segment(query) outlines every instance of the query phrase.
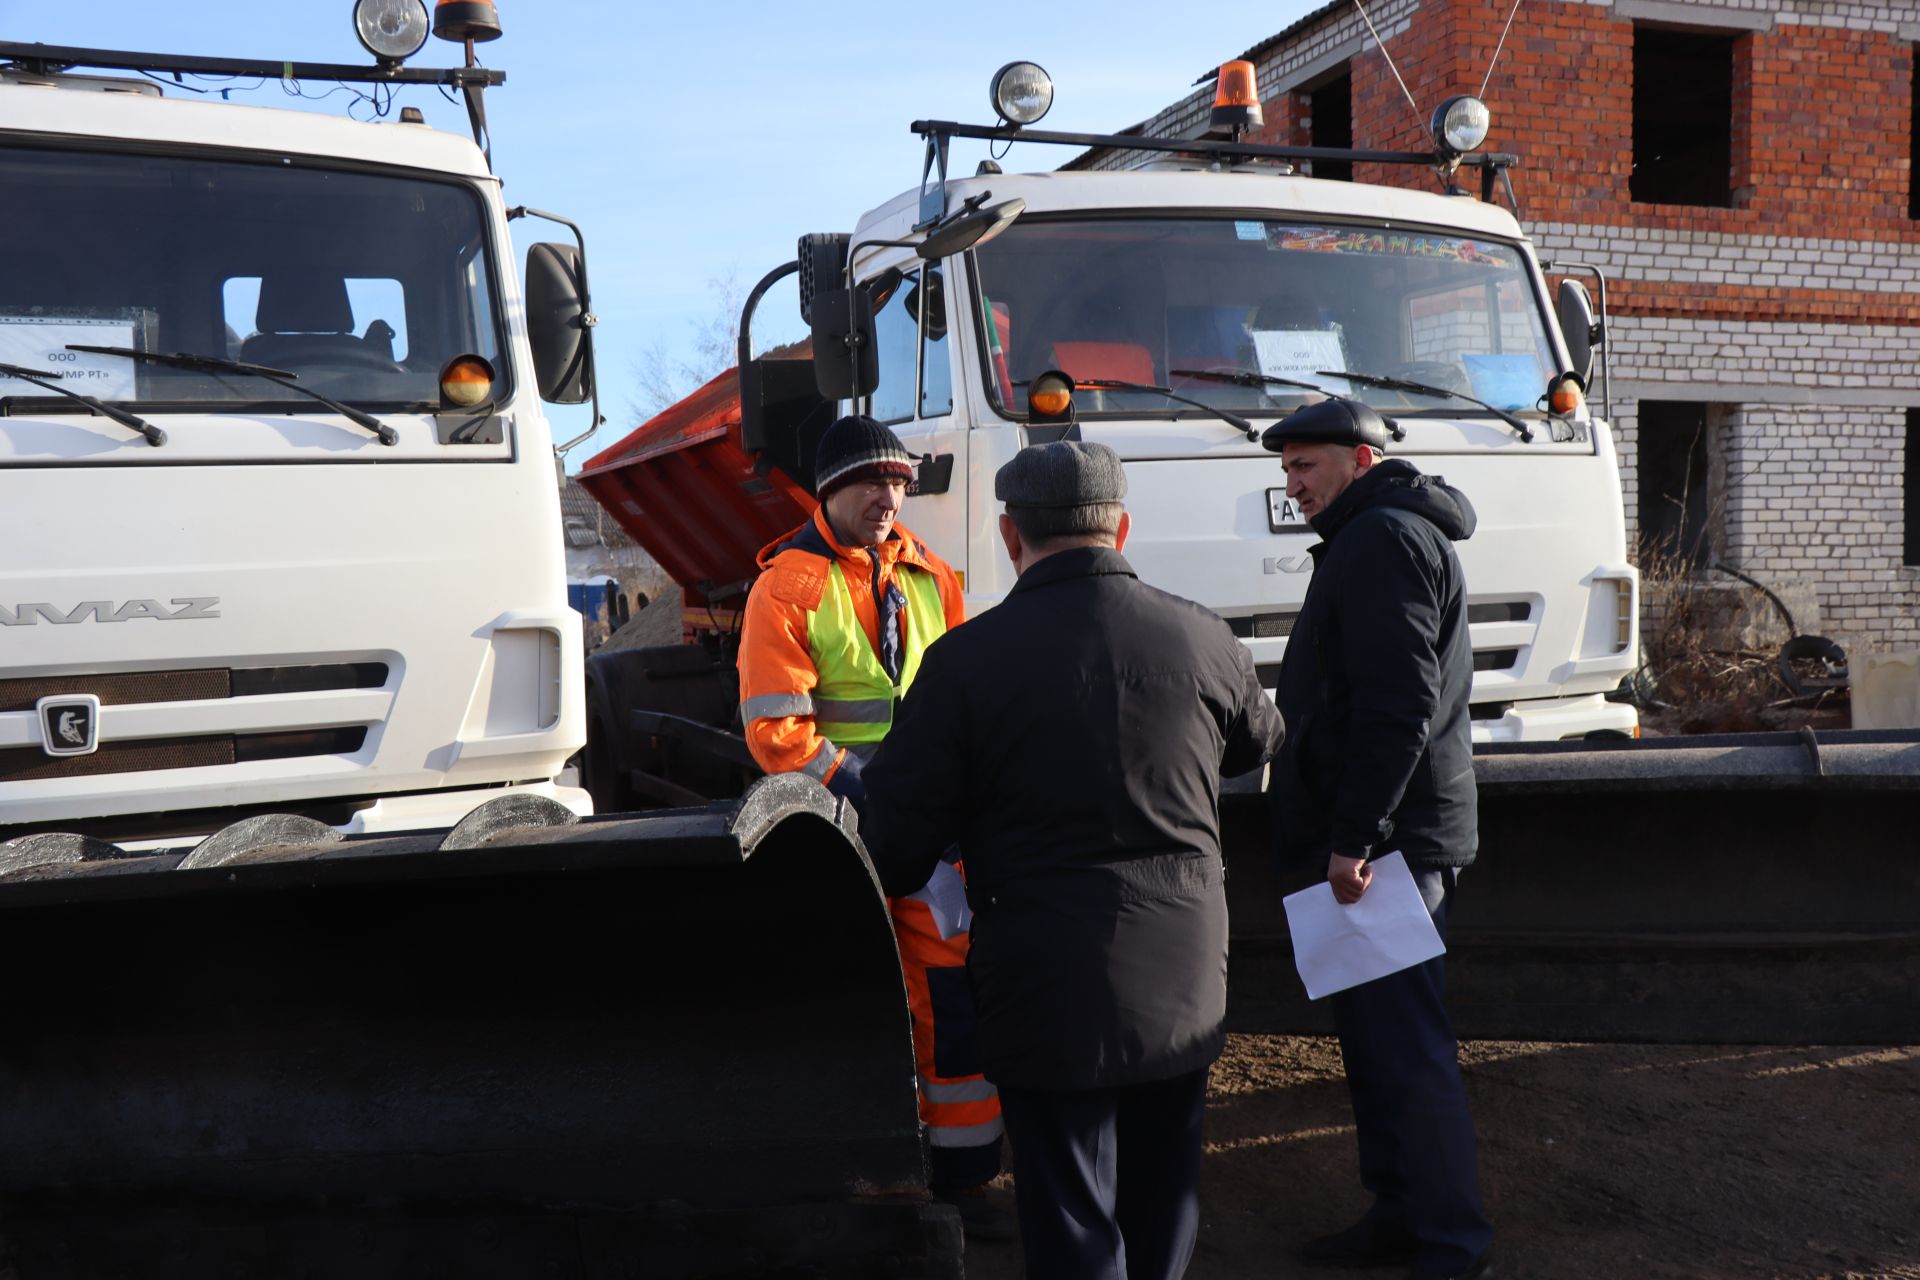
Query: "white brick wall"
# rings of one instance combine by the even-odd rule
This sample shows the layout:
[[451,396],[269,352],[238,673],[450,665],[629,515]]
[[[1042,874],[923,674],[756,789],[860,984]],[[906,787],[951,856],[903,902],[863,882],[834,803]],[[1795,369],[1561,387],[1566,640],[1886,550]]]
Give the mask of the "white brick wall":
[[[1802,24],[1902,34],[1920,23],[1920,13],[1912,0],[1678,0],[1670,6],[1704,25],[1713,25],[1715,12],[1750,18],[1763,17],[1775,24]],[[1575,2],[1598,3],[1614,7],[1613,0],[1575,0]]]
[[1816,397],[1823,391],[1920,393],[1920,329],[1894,326],[1763,323],[1706,318],[1610,317],[1609,349],[1615,379],[1636,382],[1699,383],[1760,388],[1802,388],[1795,398]]
[[[1902,567],[1905,505],[1902,490],[1906,406],[1920,405],[1920,327],[1880,324],[1746,322],[1716,317],[1613,317],[1610,321],[1610,366],[1616,383],[1630,383],[1635,394],[1614,396],[1614,416],[1631,544],[1638,535],[1638,398],[1725,401],[1727,415],[1720,433],[1725,484],[1718,499],[1726,562],[1774,586],[1806,584],[1819,599],[1823,630],[1847,646],[1920,644],[1920,573]],[[1704,282],[1769,289],[1838,289],[1909,303],[1920,291],[1920,246],[1542,223],[1529,227],[1540,256],[1593,262],[1613,280]],[[1859,7],[1806,4],[1799,11]]]
[[1824,632],[1851,649],[1871,644],[1908,648],[1920,643],[1920,576],[1902,569],[1903,537],[1902,459],[1906,414],[1900,407],[1835,408],[1752,404],[1739,408],[1726,439],[1727,485],[1724,525],[1729,562],[1762,581],[1810,582],[1818,592]]
[[1542,222],[1527,224],[1541,258],[1560,256],[1595,263],[1612,278],[1701,282],[1764,288],[1836,289],[1890,295],[1914,294],[1920,287],[1920,245],[1718,233],[1690,233],[1638,227],[1586,227],[1566,223]]

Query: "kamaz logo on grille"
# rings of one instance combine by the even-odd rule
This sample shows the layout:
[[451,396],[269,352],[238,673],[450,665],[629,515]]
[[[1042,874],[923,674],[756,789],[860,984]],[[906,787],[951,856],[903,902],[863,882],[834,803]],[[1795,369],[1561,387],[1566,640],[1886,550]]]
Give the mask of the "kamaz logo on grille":
[[41,725],[43,749],[48,756],[61,757],[92,754],[98,746],[99,701],[97,695],[76,695],[45,696],[36,702],[36,712]]
[[173,620],[218,618],[219,598],[173,598],[166,602],[150,599],[137,599],[119,603],[108,601],[84,601],[67,610],[49,603],[22,603],[10,607],[0,605],[0,626],[26,626],[44,622],[59,625],[69,625],[91,620],[104,623],[124,622],[138,619]]

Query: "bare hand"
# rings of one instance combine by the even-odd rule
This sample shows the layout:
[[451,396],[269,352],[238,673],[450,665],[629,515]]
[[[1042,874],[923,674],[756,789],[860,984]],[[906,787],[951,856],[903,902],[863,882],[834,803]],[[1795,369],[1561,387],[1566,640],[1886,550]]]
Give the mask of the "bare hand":
[[1365,859],[1347,857],[1335,854],[1330,857],[1328,879],[1337,902],[1343,905],[1350,905],[1358,901],[1371,883],[1371,868]]

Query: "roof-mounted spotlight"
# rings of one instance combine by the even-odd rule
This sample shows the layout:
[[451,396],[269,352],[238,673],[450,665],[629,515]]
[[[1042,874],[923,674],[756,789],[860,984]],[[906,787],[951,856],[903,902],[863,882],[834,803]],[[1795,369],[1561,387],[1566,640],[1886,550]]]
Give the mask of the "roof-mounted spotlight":
[[502,32],[495,5],[487,0],[437,0],[433,18],[432,31],[435,37],[457,43],[484,42],[499,38]]
[[1037,122],[1047,114],[1053,102],[1054,85],[1048,73],[1035,62],[1017,61],[1005,65],[996,72],[991,82],[990,95],[991,103],[1000,118],[1018,127],[1023,127]]
[[1456,95],[1441,102],[1433,114],[1430,127],[1436,148],[1444,157],[1456,157],[1475,151],[1485,140],[1490,128],[1490,113],[1483,102],[1471,95]]
[[1215,100],[1210,115],[1210,133],[1238,138],[1245,130],[1262,127],[1264,120],[1253,62],[1245,60],[1235,60],[1223,63],[1218,72]]
[[426,41],[429,31],[429,18],[424,0],[357,0],[353,13],[356,33],[362,45],[383,65],[396,66],[419,51]]

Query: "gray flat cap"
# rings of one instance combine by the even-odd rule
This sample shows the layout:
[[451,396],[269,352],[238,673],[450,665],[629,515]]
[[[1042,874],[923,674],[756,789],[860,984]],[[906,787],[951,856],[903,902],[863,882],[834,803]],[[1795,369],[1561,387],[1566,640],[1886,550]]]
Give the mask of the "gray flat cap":
[[1062,441],[1025,447],[996,472],[994,496],[1011,508],[1056,509],[1121,502],[1127,493],[1127,483],[1120,456],[1107,445],[1074,441]]

